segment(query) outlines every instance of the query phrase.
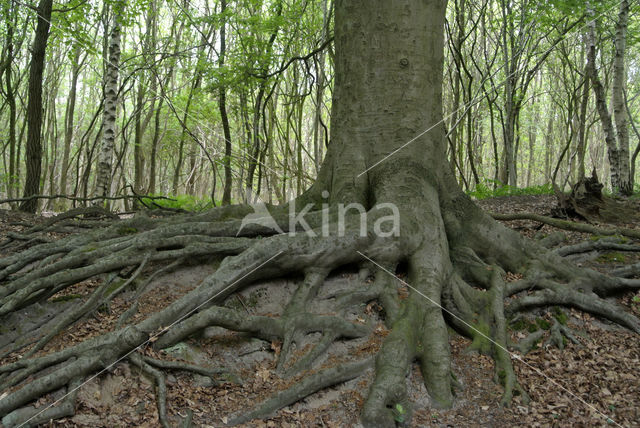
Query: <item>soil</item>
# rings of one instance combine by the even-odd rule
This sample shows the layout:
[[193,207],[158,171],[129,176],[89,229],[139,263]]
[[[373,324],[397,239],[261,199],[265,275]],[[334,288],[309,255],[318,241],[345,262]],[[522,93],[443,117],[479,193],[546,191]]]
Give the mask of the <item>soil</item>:
[[[530,396],[532,402],[526,406],[518,396],[508,409],[499,405],[503,388],[494,381],[494,364],[491,358],[465,351],[470,341],[450,331],[450,340],[455,372],[459,384],[453,409],[439,410],[432,407],[417,366],[406,376],[414,413],[407,426],[459,427],[502,426],[558,427],[565,426],[640,426],[640,338],[628,331],[574,310],[567,310],[567,325],[576,331],[580,344],[568,343],[562,351],[541,341],[534,350],[513,363],[519,380]],[[166,360],[182,360],[198,365],[225,369],[226,373],[215,379],[181,372],[167,372],[168,412],[172,425],[180,426],[190,418],[193,426],[217,427],[290,385],[295,379],[280,379],[275,372],[275,363],[281,344],[254,339],[220,328],[209,328],[197,337],[158,353],[146,348],[145,353]],[[80,427],[159,426],[153,383],[127,362],[120,362],[114,368],[84,384],[79,392],[75,416],[52,422],[51,426]],[[312,395],[266,420],[244,424],[253,427],[308,426],[329,427],[358,426],[358,416],[373,375],[372,369],[359,378]],[[143,318],[196,287],[218,264],[188,266],[158,278],[151,284],[141,300],[137,319]],[[369,338],[335,342],[325,358],[316,364],[316,370],[375,353],[387,332],[376,304],[368,304],[350,314],[351,321],[372,324],[374,332]],[[291,294],[298,277],[260,283],[227,300],[226,305],[254,315],[276,316]],[[111,303],[56,337],[38,356],[108,331],[130,304],[131,293],[117,296]],[[479,201],[485,210],[504,213],[525,212],[548,214],[555,203],[554,196],[513,196]],[[42,322],[42,314],[50,315],[61,309],[80,302],[99,282],[86,281],[68,289],[34,311],[17,314],[23,323]],[[640,262],[640,253],[626,253],[622,255],[592,254],[582,258],[578,263],[605,271],[611,267]],[[28,224],[36,224],[44,218],[0,210],[0,242],[8,231],[19,232]],[[321,292],[326,297],[353,286],[357,278],[357,272],[339,271],[331,276]],[[543,237],[558,230],[529,221],[514,221],[506,224],[529,237]],[[626,309],[640,315],[640,293],[628,293],[616,298]],[[530,314],[531,323],[547,326],[540,320],[553,321],[553,314],[541,310]],[[591,239],[590,235],[563,231],[569,244]],[[331,300],[313,309],[320,314],[332,313]],[[518,341],[530,333],[513,328],[512,339]],[[52,394],[39,400],[36,406],[44,407],[56,396]],[[0,344],[19,333],[0,332]],[[300,354],[317,339],[312,335],[300,347]],[[9,355],[1,364],[17,359],[19,355]],[[158,267],[148,266],[148,274]],[[639,228],[638,223],[624,226]]]

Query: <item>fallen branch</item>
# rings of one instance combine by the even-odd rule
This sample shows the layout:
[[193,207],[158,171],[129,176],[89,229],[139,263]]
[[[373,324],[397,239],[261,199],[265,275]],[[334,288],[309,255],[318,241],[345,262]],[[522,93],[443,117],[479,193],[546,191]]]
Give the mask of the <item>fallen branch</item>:
[[628,244],[612,241],[610,238],[593,241],[582,242],[578,244],[566,246],[556,249],[555,253],[563,257],[569,255],[595,251],[613,251],[636,252],[640,252],[640,246]]
[[502,221],[525,220],[529,220],[543,223],[561,229],[606,236],[615,235],[620,235],[640,239],[640,230],[625,228],[605,228],[594,226],[587,224],[558,219],[532,213],[520,213],[506,214],[490,213],[494,219]]
[[58,199],[64,199],[79,202],[90,202],[102,200],[106,200],[143,199],[148,199],[152,201],[157,200],[161,200],[176,201],[176,200],[168,197],[162,196],[136,195],[108,196],[102,196],[86,198],[66,195],[59,194],[57,195],[34,195],[27,197],[0,200],[0,204],[30,201],[36,199],[43,199],[47,200]]

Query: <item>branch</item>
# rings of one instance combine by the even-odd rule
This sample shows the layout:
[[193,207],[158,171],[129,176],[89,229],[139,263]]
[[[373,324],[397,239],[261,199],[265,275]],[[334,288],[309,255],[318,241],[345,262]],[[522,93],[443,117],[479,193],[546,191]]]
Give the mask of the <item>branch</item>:
[[249,73],[250,76],[255,77],[261,79],[266,79],[272,77],[281,73],[287,70],[290,65],[297,61],[306,61],[325,49],[329,44],[333,42],[334,38],[330,37],[323,43],[317,48],[304,56],[297,56],[293,57],[285,64],[279,69],[273,72],[261,75],[257,74]]
[[28,201],[36,199],[45,199],[49,200],[54,199],[64,199],[81,202],[90,202],[100,200],[112,200],[135,199],[165,200],[172,201],[176,201],[176,200],[168,197],[162,196],[136,195],[110,196],[112,197],[100,196],[87,198],[64,195],[33,195],[28,197],[0,200],[0,204]]
[[600,235],[621,235],[637,239],[640,239],[640,230],[625,228],[601,228],[596,226],[548,217],[532,213],[522,213],[506,214],[490,213],[494,219],[503,221],[524,220],[529,220],[543,223],[561,229]]

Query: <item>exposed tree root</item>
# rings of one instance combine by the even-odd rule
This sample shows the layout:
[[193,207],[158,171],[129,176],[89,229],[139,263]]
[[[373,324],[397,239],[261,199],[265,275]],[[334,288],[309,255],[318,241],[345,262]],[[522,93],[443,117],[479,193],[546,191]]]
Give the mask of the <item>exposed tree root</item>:
[[491,213],[492,217],[497,220],[505,221],[522,220],[530,220],[549,225],[560,229],[599,235],[619,235],[626,236],[631,238],[640,239],[640,231],[635,229],[623,228],[609,228],[599,227],[588,224],[553,218],[533,213],[523,213],[505,214]]
[[630,265],[613,270],[611,273],[614,276],[624,278],[630,278],[636,276],[640,276],[640,263],[635,263],[637,264]]
[[[290,379],[312,369],[334,341],[366,337],[372,332],[371,326],[349,321],[345,315],[356,306],[376,300],[381,305],[389,331],[374,359],[348,363],[303,376],[288,389],[231,422],[238,423],[270,415],[275,411],[328,386],[357,377],[373,365],[376,373],[362,411],[362,422],[368,426],[393,426],[412,417],[405,380],[414,362],[418,362],[433,406],[450,407],[456,384],[451,366],[447,324],[473,340],[471,348],[495,359],[496,380],[504,386],[503,404],[510,404],[514,394],[527,398],[515,375],[508,346],[525,352],[540,338],[534,335],[518,344],[512,344],[508,328],[510,320],[535,307],[573,307],[610,320],[640,333],[639,319],[604,298],[621,290],[640,288],[640,280],[612,277],[568,265],[562,256],[578,252],[607,249],[637,251],[636,247],[608,239],[549,251],[486,217],[467,200],[445,200],[431,205],[419,201],[438,201],[436,189],[425,186],[422,194],[402,205],[401,235],[371,233],[385,213],[376,206],[363,215],[348,216],[343,224],[315,225],[314,233],[281,234],[254,240],[247,237],[274,234],[261,225],[245,225],[242,238],[235,236],[242,223],[232,218],[246,209],[220,210],[201,216],[173,216],[165,223],[144,217],[116,222],[85,235],[73,235],[55,242],[40,244],[1,260],[0,317],[45,299],[79,281],[106,274],[130,273],[127,280],[101,283],[83,303],[71,309],[50,332],[28,351],[27,357],[44,348],[56,334],[138,279],[145,266],[172,260],[139,283],[129,309],[121,317],[116,330],[55,353],[19,360],[0,368],[0,390],[10,392],[0,400],[0,413],[13,415],[10,426],[34,416],[26,406],[33,400],[64,387],[72,390],[77,381],[103,371],[126,358],[156,381],[158,410],[161,425],[168,426],[164,370],[184,370],[216,378],[222,371],[145,357],[138,352],[144,345],[163,350],[213,325],[271,341],[282,341],[276,372]],[[138,301],[154,278],[181,265],[186,259],[223,257],[220,267],[197,288],[136,324],[126,325],[136,312]],[[245,314],[222,306],[226,298],[261,279],[294,274],[304,277],[278,317]],[[360,265],[359,287],[326,297],[335,301],[335,314],[318,314],[312,309],[329,272],[344,265]],[[571,331],[557,322],[551,329],[550,342],[561,347],[565,337],[573,341]],[[320,333],[320,339],[301,356],[296,348],[309,333]],[[397,265],[407,266],[407,282],[395,277]],[[310,219],[333,218],[331,213],[314,212]],[[522,276],[517,282],[506,282],[508,271]],[[399,298],[398,288],[408,287],[408,297]],[[289,227],[285,216],[275,215],[284,228]],[[36,416],[54,415],[52,406]]]
[[553,251],[558,255],[563,256],[593,251],[612,251],[635,252],[640,252],[640,245],[633,245],[622,242],[622,240],[614,238],[607,238],[594,241],[588,241],[573,245],[562,247]]
[[167,415],[166,402],[167,398],[166,379],[162,371],[161,371],[147,363],[136,351],[128,356],[128,358],[132,363],[138,367],[146,374],[150,376],[155,380],[156,388],[156,395],[159,421],[163,428],[170,428],[171,426],[167,419]]
[[83,378],[78,377],[70,382],[65,396],[57,403],[43,411],[33,406],[29,406],[15,410],[1,419],[2,424],[7,427],[10,427],[19,425],[23,427],[34,427],[55,420],[74,415],[76,398]]
[[312,375],[306,377],[289,388],[283,391],[278,393],[272,398],[263,403],[256,409],[239,416],[229,421],[228,425],[232,426],[247,422],[253,419],[268,417],[278,410],[296,402],[314,393],[323,389],[358,377],[367,369],[372,366],[373,361],[369,358],[362,361],[342,364],[337,366],[319,371]]
[[143,356],[143,360],[153,366],[168,370],[189,372],[208,377],[214,381],[218,378],[223,378],[227,381],[230,381],[236,383],[241,383],[240,379],[237,375],[230,371],[222,368],[218,369],[209,368],[178,361],[169,361]]

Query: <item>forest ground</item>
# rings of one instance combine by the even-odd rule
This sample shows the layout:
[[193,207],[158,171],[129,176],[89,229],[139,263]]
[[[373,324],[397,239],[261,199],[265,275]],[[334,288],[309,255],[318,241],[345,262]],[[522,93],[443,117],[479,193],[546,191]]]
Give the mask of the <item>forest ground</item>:
[[[562,351],[552,346],[544,346],[545,339],[521,361],[513,361],[519,380],[532,399],[529,406],[522,405],[517,396],[511,408],[500,407],[502,388],[493,381],[493,359],[464,351],[471,342],[450,330],[450,339],[455,373],[461,385],[452,410],[432,410],[417,365],[407,380],[415,411],[410,426],[604,426],[613,425],[573,396],[577,395],[622,426],[640,426],[640,338],[627,330],[577,311],[567,311],[569,326],[587,335],[577,337],[581,345],[570,343]],[[280,344],[253,339],[219,328],[209,328],[203,335],[156,354],[150,348],[144,351],[164,360],[181,359],[201,366],[224,367],[235,375],[214,379],[176,371],[167,377],[168,415],[175,426],[182,426],[182,420],[190,417],[194,426],[220,426],[237,414],[250,408],[290,384],[275,375],[275,363]],[[124,361],[110,371],[88,382],[79,391],[75,416],[54,422],[51,426],[105,427],[120,426],[159,426],[153,382]],[[263,421],[254,421],[245,426],[305,426],[336,427],[356,424],[365,395],[374,374],[370,370],[360,378],[315,394]],[[217,266],[209,264],[188,266],[155,279],[143,297],[136,319],[141,319],[196,287]],[[128,307],[127,292],[115,298],[108,308],[103,308],[56,337],[39,355],[112,330],[118,318]],[[294,287],[295,278],[279,280],[267,289],[266,283],[259,283],[226,301],[226,305],[256,315],[278,314]],[[354,321],[378,325],[370,337],[335,344],[320,365],[327,367],[348,361],[352,355],[374,354],[387,333],[376,305],[369,304],[353,315]],[[501,213],[530,212],[546,215],[555,204],[555,197],[542,195],[502,197],[478,201],[485,210]],[[47,306],[39,308],[39,316],[46,316],[88,295],[100,281],[92,280],[75,285],[52,297]],[[578,263],[603,271],[640,261],[640,253],[605,253],[587,255]],[[517,342],[535,329],[547,329],[553,316],[547,311],[533,311],[528,322],[512,325],[511,338]],[[0,210],[0,242],[8,231],[18,232],[24,228],[19,223],[37,224],[45,218]],[[328,294],[350,287],[357,278],[357,271],[341,271],[330,277],[322,292]],[[532,221],[513,221],[505,223],[528,237],[547,235],[558,230]],[[616,298],[627,310],[640,315],[640,293],[631,292]],[[565,245],[593,239],[589,234],[562,231],[567,237]],[[0,364],[16,360],[19,355],[9,355]],[[331,312],[331,307],[317,307],[317,313]],[[33,313],[18,314],[28,323]],[[629,200],[629,204],[635,205],[640,213],[640,200]],[[640,228],[639,222],[625,227]],[[400,287],[400,296],[408,291]],[[41,399],[42,406],[51,400]]]

